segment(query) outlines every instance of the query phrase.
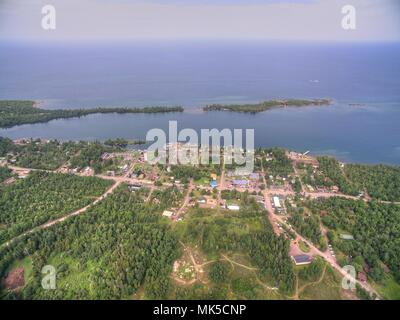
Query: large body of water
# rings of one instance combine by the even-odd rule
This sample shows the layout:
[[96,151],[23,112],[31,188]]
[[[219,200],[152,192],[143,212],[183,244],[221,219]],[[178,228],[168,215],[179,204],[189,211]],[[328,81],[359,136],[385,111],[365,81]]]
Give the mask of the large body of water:
[[[141,43],[133,44],[39,45],[0,43],[0,99],[32,99],[42,101],[42,106],[48,108],[70,108],[104,106],[130,106],[181,105],[188,109],[182,114],[157,114],[93,115],[78,119],[55,120],[44,124],[26,125],[0,130],[0,135],[14,138],[31,137],[69,139],[144,138],[150,128],[168,129],[168,120],[177,120],[179,129],[192,128],[198,130],[205,128],[255,128],[255,145],[264,147],[279,146],[301,151],[311,150],[315,154],[331,154],[345,161],[400,164],[400,44],[300,44],[249,42]],[[221,112],[202,113],[199,108],[210,103],[254,102],[273,98],[332,98],[335,102],[332,106],[278,109],[253,115]],[[362,106],[351,106],[352,103],[362,103]]]

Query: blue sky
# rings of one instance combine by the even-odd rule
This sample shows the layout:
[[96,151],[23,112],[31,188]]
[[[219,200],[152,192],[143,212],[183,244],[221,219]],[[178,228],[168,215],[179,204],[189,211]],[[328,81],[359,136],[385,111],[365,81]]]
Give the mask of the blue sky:
[[[0,0],[0,39],[65,41],[76,40],[86,41],[91,40],[170,39],[257,39],[323,41],[400,41],[400,0],[394,0],[184,0],[33,0]],[[57,15],[57,29],[53,31],[46,31],[41,28],[41,7],[46,4],[54,4]],[[357,29],[351,31],[341,28],[341,7],[350,3],[356,8],[357,18]]]

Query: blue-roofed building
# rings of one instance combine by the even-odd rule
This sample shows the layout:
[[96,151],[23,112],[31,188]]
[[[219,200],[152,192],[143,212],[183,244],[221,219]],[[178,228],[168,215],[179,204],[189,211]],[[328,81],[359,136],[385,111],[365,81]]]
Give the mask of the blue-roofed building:
[[217,181],[216,180],[212,180],[210,183],[210,185],[212,188],[216,188],[218,185]]

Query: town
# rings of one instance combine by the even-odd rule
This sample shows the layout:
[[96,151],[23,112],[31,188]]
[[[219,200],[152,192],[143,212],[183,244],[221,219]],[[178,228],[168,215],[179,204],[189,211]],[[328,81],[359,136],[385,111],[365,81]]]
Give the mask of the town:
[[[369,202],[372,198],[364,188],[352,194],[345,193],[334,182],[321,167],[320,160],[312,156],[307,152],[302,153],[280,149],[256,149],[255,154],[254,172],[247,175],[238,175],[237,165],[224,163],[204,165],[183,165],[149,164],[147,150],[137,147],[132,149],[111,144],[107,146],[101,144],[97,153],[98,157],[87,162],[77,161],[76,157],[81,157],[87,147],[92,148],[91,143],[73,143],[68,146],[67,157],[54,166],[39,165],[35,168],[23,166],[24,148],[31,150],[43,150],[50,147],[55,141],[33,140],[20,139],[13,142],[15,148],[0,157],[0,166],[9,171],[9,176],[2,181],[2,186],[11,186],[19,180],[27,179],[32,172],[39,171],[84,177],[95,177],[112,183],[110,187],[90,205],[28,229],[14,238],[7,239],[3,245],[9,246],[17,239],[28,235],[39,228],[48,228],[77,215],[83,215],[87,209],[109,196],[119,187],[124,184],[130,193],[145,192],[145,202],[159,201],[155,196],[158,191],[176,188],[181,196],[159,214],[175,225],[184,222],[193,210],[197,209],[223,216],[235,215],[250,199],[264,210],[276,236],[285,238],[290,244],[289,253],[294,265],[299,267],[311,264],[316,259],[322,258],[343,277],[348,277],[348,273],[343,268],[343,263],[339,261],[332,242],[332,234],[324,224],[318,222],[317,228],[318,238],[303,231],[305,222],[314,220],[313,214],[306,205],[308,201],[335,198]],[[205,260],[200,262],[196,253],[185,246],[185,253],[182,258],[174,261],[173,276],[179,284],[193,284],[202,272],[202,266],[209,263]],[[368,265],[365,270],[358,270],[354,283],[374,297],[379,297],[379,292],[367,281]],[[342,241],[352,241],[355,236],[344,230],[336,234]],[[165,145],[166,154],[171,154],[171,147],[176,151],[184,147],[183,143]],[[328,210],[318,210],[319,219],[329,216]],[[380,200],[381,203],[400,204],[397,202]],[[338,167],[342,170],[346,165],[337,161]],[[302,220],[297,219],[302,212]],[[338,253],[342,259],[344,253]],[[190,146],[197,149],[201,146]],[[57,143],[58,148],[63,144]]]

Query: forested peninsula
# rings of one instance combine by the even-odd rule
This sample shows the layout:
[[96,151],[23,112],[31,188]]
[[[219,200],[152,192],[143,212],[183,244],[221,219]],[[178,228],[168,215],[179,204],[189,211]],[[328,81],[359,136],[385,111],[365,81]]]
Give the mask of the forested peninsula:
[[46,122],[57,119],[81,117],[92,114],[104,113],[118,113],[122,114],[129,113],[154,113],[177,112],[183,112],[183,108],[179,106],[173,107],[167,107],[159,106],[138,108],[118,107],[114,108],[110,107],[102,107],[86,109],[60,109],[52,110],[39,108],[35,106],[35,101],[27,100],[0,100],[0,128],[9,128],[18,125],[40,123]]

